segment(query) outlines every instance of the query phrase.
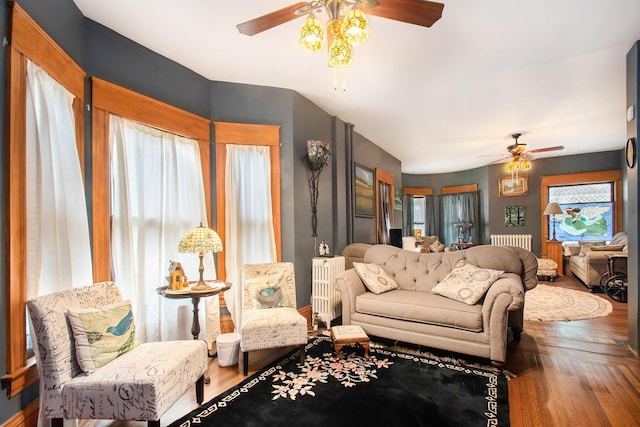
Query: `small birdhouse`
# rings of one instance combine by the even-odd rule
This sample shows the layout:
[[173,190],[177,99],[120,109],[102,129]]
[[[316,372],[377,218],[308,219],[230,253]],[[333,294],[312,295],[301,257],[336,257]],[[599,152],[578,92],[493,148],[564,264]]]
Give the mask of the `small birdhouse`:
[[170,288],[173,290],[179,290],[188,285],[186,277],[185,277],[183,268],[179,262],[174,261],[170,261],[169,274],[166,278],[169,283]]

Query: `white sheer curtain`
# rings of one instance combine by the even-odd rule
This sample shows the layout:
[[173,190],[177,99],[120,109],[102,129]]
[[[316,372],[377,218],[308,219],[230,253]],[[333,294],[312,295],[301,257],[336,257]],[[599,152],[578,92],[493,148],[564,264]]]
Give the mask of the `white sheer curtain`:
[[233,284],[232,289],[225,294],[225,299],[235,325],[236,331],[240,331],[242,304],[242,264],[277,262],[272,212],[270,155],[268,147],[264,146],[227,144],[225,187],[226,201],[225,255],[227,280]]
[[93,281],[91,253],[83,178],[78,155],[75,133],[75,123],[72,105],[75,97],[37,65],[28,60],[27,69],[26,129],[27,164],[27,204],[27,299],[74,287],[90,285]]
[[[189,280],[197,280],[199,260],[197,254],[178,252],[178,243],[184,233],[200,224],[207,225],[206,207],[198,141],[169,133],[112,115],[109,119],[110,135],[112,206],[112,258],[114,279],[125,298],[131,299],[135,317],[137,338],[142,342],[177,339],[191,339],[192,307],[191,299],[173,300],[162,298],[155,289],[168,284],[166,280],[170,260],[180,261]],[[211,347],[220,331],[218,297],[202,298],[200,309],[201,339],[205,336]],[[205,280],[216,279],[212,253],[207,253],[205,259]]]
[[[28,60],[26,82],[26,212],[27,224],[26,237],[27,299],[76,287],[90,285],[93,281],[90,241],[83,178],[78,155],[75,133],[75,122],[72,105],[75,97],[37,65]],[[48,425],[42,405],[38,421],[39,426]],[[66,420],[65,426],[76,426],[75,422]]]

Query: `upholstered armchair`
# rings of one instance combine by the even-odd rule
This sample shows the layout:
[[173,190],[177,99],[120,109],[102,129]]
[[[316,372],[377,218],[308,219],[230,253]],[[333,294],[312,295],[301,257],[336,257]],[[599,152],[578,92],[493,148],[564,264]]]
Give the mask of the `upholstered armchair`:
[[296,310],[295,283],[294,267],[292,263],[269,263],[267,264],[249,264],[243,266],[243,303],[242,318],[240,330],[241,338],[240,347],[243,354],[243,374],[248,375],[249,357],[249,351],[290,346],[300,346],[300,361],[304,361],[307,338],[307,320]]
[[123,301],[117,286],[110,281],[55,293],[29,300],[27,304],[31,320],[40,384],[40,419],[50,419],[53,426],[62,426],[64,419],[145,420],[149,426],[159,427],[161,417],[195,382],[197,404],[203,403],[204,375],[208,363],[206,342],[197,340],[138,343],[135,339],[135,325],[129,301]]

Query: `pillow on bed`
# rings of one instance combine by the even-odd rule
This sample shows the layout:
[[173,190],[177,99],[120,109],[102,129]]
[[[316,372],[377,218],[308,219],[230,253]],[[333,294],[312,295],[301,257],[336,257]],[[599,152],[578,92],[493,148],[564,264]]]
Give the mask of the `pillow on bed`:
[[460,260],[454,266],[450,273],[432,289],[432,292],[439,294],[445,297],[471,305],[475,305],[484,295],[489,288],[505,271],[476,267],[465,260]]
[[383,268],[376,264],[367,264],[354,262],[353,265],[356,272],[362,280],[366,288],[371,292],[375,294],[380,294],[398,288],[398,284],[394,279],[387,275]]

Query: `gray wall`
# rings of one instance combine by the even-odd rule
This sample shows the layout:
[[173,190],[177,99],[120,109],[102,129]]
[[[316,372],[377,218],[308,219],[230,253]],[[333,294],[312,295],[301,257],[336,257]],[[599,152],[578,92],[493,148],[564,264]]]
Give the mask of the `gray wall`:
[[[356,148],[347,143],[350,126],[336,117],[332,117],[295,92],[285,89],[211,81],[184,67],[147,49],[93,21],[85,19],[71,0],[19,0],[18,2],[34,19],[88,74],[114,83],[214,121],[280,125],[281,166],[282,259],[296,264],[298,308],[310,304],[311,286],[311,259],[314,254],[310,217],[310,198],[305,165],[302,159],[306,152],[306,139],[331,140],[332,154],[330,163],[321,174],[318,210],[318,238],[326,240],[334,253],[340,253],[349,240],[347,229],[352,222],[349,213],[351,197],[350,185],[351,155],[358,155],[361,163],[373,168],[382,167],[400,179],[400,162],[358,134],[354,134],[358,142]],[[10,401],[0,392],[0,423],[5,422],[37,397],[37,383]],[[6,93],[4,89],[0,94],[0,162],[6,162]],[[85,159],[91,159],[91,114],[85,113]],[[6,331],[4,327],[0,329],[0,372],[6,372]],[[211,151],[212,178],[212,210],[214,224],[216,210],[215,177],[215,149]],[[0,174],[0,205],[6,214],[6,175]],[[6,48],[0,57],[0,84],[6,88]],[[6,281],[1,281],[0,318],[6,317]],[[367,241],[374,240],[375,224],[358,224]],[[8,36],[7,9],[0,10],[0,34]],[[88,200],[91,200],[91,165],[89,161],[86,166]],[[6,259],[6,241],[0,241],[0,259]],[[0,218],[0,228],[5,230],[6,218],[4,213]],[[5,263],[0,263],[0,274],[6,278]],[[90,100],[90,84],[87,80],[87,100]],[[215,129],[212,129],[212,143],[215,142]]]
[[[415,175],[403,174],[403,182],[406,187],[429,187],[433,189],[435,194],[440,194],[442,187],[477,183],[479,187],[481,215],[484,221],[479,239],[481,243],[488,243],[490,234],[530,234],[534,236],[532,247],[533,252],[540,256],[542,231],[540,227],[540,220],[544,207],[540,206],[541,176],[588,172],[603,170],[619,170],[623,167],[620,151],[603,152],[571,156],[563,156],[536,160],[532,162],[533,168],[527,173],[528,179],[528,192],[526,196],[512,197],[499,197],[498,179],[507,175],[502,164],[488,166],[454,173],[427,175]],[[525,225],[521,227],[508,227],[504,225],[504,218],[505,206],[523,205],[525,209]]]

